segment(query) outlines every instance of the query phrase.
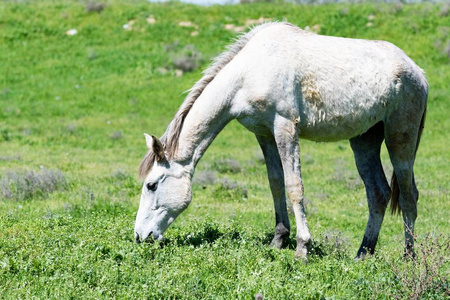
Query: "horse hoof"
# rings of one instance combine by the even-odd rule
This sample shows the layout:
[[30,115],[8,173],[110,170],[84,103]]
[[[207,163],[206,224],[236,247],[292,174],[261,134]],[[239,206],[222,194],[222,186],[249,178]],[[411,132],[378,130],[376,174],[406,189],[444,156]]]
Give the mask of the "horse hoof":
[[364,261],[366,258],[366,254],[364,253],[360,253],[362,254],[358,254],[354,259],[354,261]]
[[271,241],[270,246],[271,247],[277,249],[282,249],[284,243],[282,239],[277,239],[275,238]]
[[296,259],[301,260],[306,263],[307,261],[307,251],[306,247],[302,247],[304,248],[297,248],[295,256]]

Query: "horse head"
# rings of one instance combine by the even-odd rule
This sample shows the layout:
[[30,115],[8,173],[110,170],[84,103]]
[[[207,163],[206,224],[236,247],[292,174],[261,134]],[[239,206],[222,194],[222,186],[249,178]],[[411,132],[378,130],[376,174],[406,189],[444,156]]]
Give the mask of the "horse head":
[[191,200],[191,176],[182,165],[172,160],[168,160],[164,152],[163,146],[160,140],[154,136],[145,134],[147,146],[149,150],[152,166],[144,180],[140,202],[135,224],[135,241],[138,243],[147,239],[150,235],[156,240],[162,240],[164,232],[180,213],[186,209]]

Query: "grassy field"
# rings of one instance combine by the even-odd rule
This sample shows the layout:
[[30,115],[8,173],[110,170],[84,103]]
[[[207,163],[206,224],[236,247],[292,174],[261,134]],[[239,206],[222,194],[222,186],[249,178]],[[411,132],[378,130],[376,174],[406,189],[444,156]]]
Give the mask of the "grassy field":
[[[450,131],[449,15],[446,5],[339,5],[305,6],[263,3],[246,5],[201,7],[174,3],[152,4],[145,1],[110,1],[103,5],[81,1],[1,1],[0,9],[0,299],[131,298],[146,299],[169,298],[252,299],[258,292],[266,299],[367,299],[408,298],[445,299],[449,293]],[[230,123],[214,142],[198,165],[192,204],[167,231],[165,242],[138,245],[133,242],[133,228],[142,184],[137,180],[137,167],[146,150],[143,132],[161,135],[184,98],[184,93],[201,76],[200,71],[236,37],[235,29],[262,17],[273,20],[287,20],[303,28],[307,26],[326,35],[388,40],[401,48],[426,71],[430,86],[427,122],[415,166],[416,179],[421,194],[417,224],[418,258],[416,264],[403,260],[403,229],[401,217],[387,216],[382,229],[376,255],[363,261],[353,261],[363,235],[368,213],[363,185],[357,174],[348,141],[326,144],[301,141],[303,174],[307,201],[307,215],[314,242],[309,262],[305,264],[294,259],[295,236],[288,249],[276,250],[268,247],[274,228],[274,211],[261,154],[255,138],[236,122]],[[392,168],[383,148],[384,165],[390,174]]]

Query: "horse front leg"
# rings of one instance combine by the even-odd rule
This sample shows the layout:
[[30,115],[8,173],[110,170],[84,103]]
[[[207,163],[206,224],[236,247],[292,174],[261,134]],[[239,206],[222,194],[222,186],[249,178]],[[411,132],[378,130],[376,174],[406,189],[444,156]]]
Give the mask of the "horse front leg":
[[265,160],[270,187],[274,203],[276,224],[275,227],[275,235],[270,245],[279,249],[283,247],[290,234],[290,224],[287,211],[284,178],[283,169],[277,147],[275,140],[273,136],[264,136],[256,135],[256,137],[262,150]]
[[297,243],[296,257],[306,259],[307,255],[307,246],[311,239],[311,235],[307,225],[304,206],[304,190],[301,175],[299,137],[297,126],[298,121],[294,121],[280,117],[275,119],[274,135],[283,168],[286,189],[288,197],[291,201],[296,221],[297,229],[296,235]]

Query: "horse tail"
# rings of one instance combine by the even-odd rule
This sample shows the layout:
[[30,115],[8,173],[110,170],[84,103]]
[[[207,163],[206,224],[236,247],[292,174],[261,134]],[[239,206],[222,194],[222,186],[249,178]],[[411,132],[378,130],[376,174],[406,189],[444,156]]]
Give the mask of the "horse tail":
[[[398,183],[397,178],[395,174],[395,172],[393,172],[391,180],[391,201],[390,206],[391,214],[400,214],[401,210],[399,204],[399,198],[400,192]],[[425,109],[422,116],[419,129],[418,134],[415,152],[414,156],[416,155],[420,142],[421,137],[424,127],[424,125],[426,117],[426,112],[427,108],[425,105]]]
[[397,178],[395,174],[395,172],[393,172],[391,179],[391,199],[390,206],[391,214],[400,214],[399,199],[399,188]]

